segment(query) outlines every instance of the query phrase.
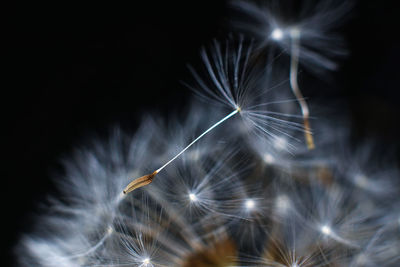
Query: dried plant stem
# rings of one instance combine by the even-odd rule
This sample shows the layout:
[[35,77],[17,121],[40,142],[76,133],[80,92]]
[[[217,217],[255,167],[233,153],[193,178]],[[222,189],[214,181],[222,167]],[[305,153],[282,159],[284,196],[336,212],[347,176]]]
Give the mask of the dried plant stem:
[[195,139],[188,145],[183,149],[176,155],[157,170],[150,174],[145,175],[141,177],[137,178],[127,185],[125,189],[123,191],[124,194],[126,194],[146,185],[150,184],[153,180],[156,174],[157,174],[182,154],[205,135],[225,121],[241,111],[240,107],[237,107],[235,110],[217,122],[205,131]]
[[311,130],[309,119],[309,109],[307,104],[300,90],[298,83],[298,67],[300,48],[299,49],[300,35],[300,31],[294,28],[291,33],[291,54],[290,77],[290,82],[291,88],[300,106],[302,112],[305,138],[307,146],[310,150],[315,148],[315,146]]

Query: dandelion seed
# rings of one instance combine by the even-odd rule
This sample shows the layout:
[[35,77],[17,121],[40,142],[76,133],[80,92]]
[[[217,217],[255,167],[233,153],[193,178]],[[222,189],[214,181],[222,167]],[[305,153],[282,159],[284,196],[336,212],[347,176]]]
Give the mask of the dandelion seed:
[[[327,48],[329,54],[342,55],[345,53],[338,44],[336,48],[334,45],[339,43],[335,38],[330,36],[329,32],[340,19],[349,9],[350,4],[346,2],[339,5],[333,2],[326,3],[322,1],[314,7],[313,12],[304,12],[300,9],[299,14],[305,13],[300,18],[298,22],[286,26],[284,31],[276,25],[284,24],[285,19],[276,16],[279,12],[279,5],[261,8],[252,3],[241,1],[234,1],[232,6],[250,18],[248,21],[234,22],[239,28],[250,33],[261,41],[261,45],[265,48],[271,39],[283,47],[283,51],[290,51],[290,82],[291,88],[299,104],[303,117],[304,132],[306,144],[310,150],[315,148],[313,137],[311,133],[310,114],[308,106],[300,90],[298,83],[298,66],[300,58],[319,66],[318,69],[324,68],[335,69],[336,64],[326,57],[321,53],[318,54],[318,49]],[[289,38],[283,38],[287,30]],[[315,44],[319,45],[314,52]]]
[[304,130],[306,142],[309,149],[314,149],[315,147],[311,131],[309,119],[310,114],[309,113],[309,109],[306,101],[305,101],[298,84],[298,67],[300,48],[299,41],[300,43],[300,31],[298,28],[294,28],[290,31],[291,41],[291,49],[290,80],[290,84],[293,92],[300,106],[303,117],[305,132]]
[[[214,88],[209,87],[205,81],[191,68],[193,75],[202,91],[202,93],[195,91],[202,96],[224,104],[228,106],[234,110],[206,130],[161,167],[150,174],[141,177],[134,180],[125,188],[124,193],[128,193],[140,187],[147,185],[153,181],[154,177],[162,170],[208,133],[221,124],[235,115],[240,114],[248,127],[269,138],[274,139],[278,139],[279,135],[286,134],[284,129],[288,128],[302,130],[302,128],[299,124],[292,122],[288,122],[283,118],[291,116],[288,114],[282,114],[268,110],[268,106],[273,103],[262,102],[263,97],[267,91],[259,85],[260,81],[254,68],[248,66],[252,49],[251,45],[246,49],[243,44],[243,40],[240,40],[237,49],[231,49],[227,47],[224,56],[222,53],[222,48],[218,42],[214,41],[214,49],[211,55],[213,62],[210,59],[205,50],[202,50],[202,58],[211,82]],[[193,87],[188,85],[190,88],[195,89]]]
[[241,112],[241,107],[237,106],[234,111],[229,114],[220,120],[205,131],[195,139],[171,159],[158,169],[153,172],[153,173],[145,175],[141,177],[137,178],[127,185],[125,189],[123,191],[124,194],[126,194],[133,191],[134,190],[149,184],[153,181],[154,177],[162,170],[176,159],[181,155],[194,144],[204,136],[212,130],[236,114]]

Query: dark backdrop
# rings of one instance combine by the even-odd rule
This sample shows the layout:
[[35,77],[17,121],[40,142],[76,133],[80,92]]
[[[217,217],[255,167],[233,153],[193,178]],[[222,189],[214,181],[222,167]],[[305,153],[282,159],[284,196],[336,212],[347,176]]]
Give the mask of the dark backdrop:
[[[127,131],[134,131],[142,113],[159,113],[166,118],[175,112],[181,111],[192,93],[178,82],[189,78],[186,63],[198,63],[199,48],[215,37],[224,35],[228,12],[224,1],[202,0],[163,4],[148,1],[146,5],[134,4],[130,7],[84,7],[77,5],[20,5],[9,9],[2,40],[7,46],[3,50],[5,72],[1,91],[2,113],[2,164],[5,169],[2,176],[1,197],[3,229],[5,235],[2,239],[6,248],[3,252],[7,253],[6,263],[12,263],[12,251],[22,230],[28,232],[33,223],[31,216],[48,193],[54,192],[55,186],[51,179],[52,174],[61,170],[59,160],[93,137],[106,137],[112,125],[119,125]],[[327,92],[310,89],[306,94],[328,101],[336,99],[341,100],[336,109],[346,108],[353,123],[355,139],[361,139],[367,136],[377,136],[385,141],[388,147],[398,146],[399,126],[399,47],[396,8],[387,1],[362,0],[355,6],[348,22],[341,29],[348,44],[350,55],[337,73],[331,74],[335,90]]]

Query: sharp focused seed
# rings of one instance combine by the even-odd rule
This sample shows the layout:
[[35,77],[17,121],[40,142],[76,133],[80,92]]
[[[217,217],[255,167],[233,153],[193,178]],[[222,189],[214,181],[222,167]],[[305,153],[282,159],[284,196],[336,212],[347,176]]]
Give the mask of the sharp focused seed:
[[124,194],[126,194],[139,188],[149,184],[152,182],[155,176],[155,175],[159,172],[155,171],[153,173],[137,178],[127,185],[125,189],[123,191]]

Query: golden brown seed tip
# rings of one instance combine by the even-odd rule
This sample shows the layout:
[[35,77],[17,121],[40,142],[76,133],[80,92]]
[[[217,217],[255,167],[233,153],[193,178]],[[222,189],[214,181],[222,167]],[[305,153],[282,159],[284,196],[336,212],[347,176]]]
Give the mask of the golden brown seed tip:
[[315,146],[312,134],[311,135],[311,131],[310,124],[308,118],[304,118],[305,136],[307,146],[309,150],[311,150],[315,148]]
[[127,194],[139,188],[149,184],[153,181],[154,176],[159,172],[155,171],[153,173],[137,178],[128,184],[123,191],[124,194]]

